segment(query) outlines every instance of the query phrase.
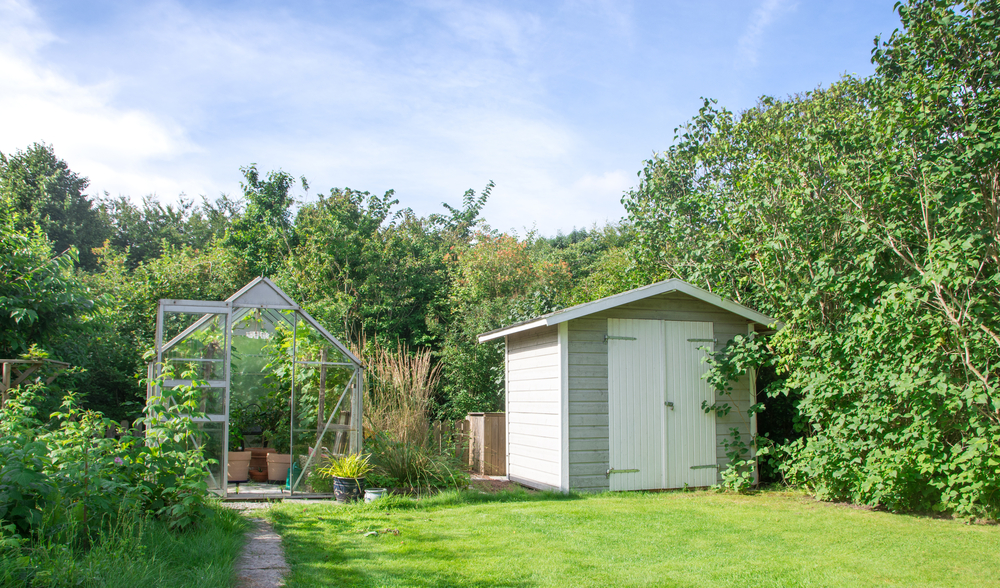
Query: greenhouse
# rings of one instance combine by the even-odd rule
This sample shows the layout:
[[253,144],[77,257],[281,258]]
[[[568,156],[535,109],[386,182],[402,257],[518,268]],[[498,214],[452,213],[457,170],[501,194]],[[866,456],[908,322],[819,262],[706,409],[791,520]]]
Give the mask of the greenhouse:
[[208,488],[224,497],[239,490],[239,484],[250,480],[272,483],[264,488],[278,489],[284,494],[315,493],[309,474],[327,457],[357,453],[362,447],[363,366],[360,360],[270,280],[261,276],[224,301],[162,300],[158,301],[155,362],[150,364],[148,396],[161,394],[161,387],[194,386],[199,392],[196,422],[206,457],[215,460],[208,473]]

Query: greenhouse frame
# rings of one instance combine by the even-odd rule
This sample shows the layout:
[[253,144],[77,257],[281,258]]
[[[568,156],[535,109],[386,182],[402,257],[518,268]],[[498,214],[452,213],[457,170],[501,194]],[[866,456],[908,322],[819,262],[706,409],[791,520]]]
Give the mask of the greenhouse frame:
[[157,310],[155,361],[149,365],[148,398],[162,393],[162,387],[193,386],[199,391],[199,414],[195,419],[205,456],[217,462],[208,467],[208,489],[226,498],[234,474],[229,462],[231,450],[265,447],[290,464],[283,487],[288,494],[311,493],[309,475],[324,458],[360,452],[363,444],[362,421],[364,386],[364,366],[358,358],[268,278],[256,278],[225,301],[211,301],[160,299]]

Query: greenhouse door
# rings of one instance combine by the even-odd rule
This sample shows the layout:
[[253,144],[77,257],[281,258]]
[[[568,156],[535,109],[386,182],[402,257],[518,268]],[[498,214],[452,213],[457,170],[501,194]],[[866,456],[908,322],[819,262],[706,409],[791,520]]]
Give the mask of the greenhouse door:
[[712,323],[621,319],[608,319],[609,414],[610,490],[634,490],[707,486],[715,483],[715,417],[702,409],[702,401],[714,402],[714,391],[701,377],[708,366],[700,360],[705,354],[699,347],[712,346]]
[[205,457],[216,461],[209,467],[207,481],[209,489],[225,497],[227,485],[229,383],[230,309],[225,302],[178,301],[161,301],[158,311],[157,347],[158,351],[157,363],[162,371],[163,387],[190,386],[199,381],[201,394],[198,410],[205,416],[192,419],[201,433],[199,442],[203,448]]

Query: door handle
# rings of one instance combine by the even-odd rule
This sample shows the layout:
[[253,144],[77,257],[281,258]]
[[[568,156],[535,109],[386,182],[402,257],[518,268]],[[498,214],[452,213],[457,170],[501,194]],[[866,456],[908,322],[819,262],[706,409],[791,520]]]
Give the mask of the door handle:
[[672,410],[674,409],[674,403],[671,401],[666,401],[665,403],[665,407],[666,406]]

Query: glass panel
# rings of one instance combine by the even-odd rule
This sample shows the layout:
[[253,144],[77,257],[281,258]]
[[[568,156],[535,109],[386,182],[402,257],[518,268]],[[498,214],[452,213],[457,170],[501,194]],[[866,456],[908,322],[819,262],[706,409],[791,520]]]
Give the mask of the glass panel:
[[235,446],[254,447],[272,447],[282,454],[289,453],[290,438],[289,421],[289,403],[291,384],[291,337],[294,315],[293,311],[276,311],[272,309],[240,309],[234,315],[230,391],[231,403],[230,412],[231,434],[230,442]]
[[[354,389],[352,378],[353,368],[328,364],[312,364],[296,362],[293,440],[293,463],[298,462],[300,468],[312,469],[320,460],[320,456],[341,455],[353,452],[352,439],[352,401]],[[308,473],[299,480],[298,474],[292,482],[300,482],[293,490],[304,491],[305,487],[301,485],[308,477]],[[320,455],[311,460],[307,458],[318,445]]]
[[328,339],[299,315],[297,334],[296,335],[296,361],[309,363],[316,362],[343,363],[350,363],[349,359],[339,350],[333,342]]
[[206,387],[199,387],[201,395],[199,402],[199,411],[209,415],[225,415],[225,397],[226,391],[224,387]]
[[203,313],[173,312],[165,310],[163,314],[162,337],[161,344],[165,344],[171,341],[182,332],[190,327],[196,322],[207,315]]
[[224,438],[225,423],[219,422],[200,422],[196,425],[200,433],[199,443],[204,449],[205,457],[215,462],[209,464],[207,482],[209,489],[214,492],[222,492],[227,481],[222,469],[223,460]]
[[[177,339],[163,353],[164,373],[171,373],[175,378],[209,380],[225,380],[225,362],[226,314],[207,314],[201,315],[170,339],[165,339],[165,344],[169,344],[172,339]],[[178,313],[164,312],[164,324],[171,323],[177,325],[185,323],[187,317],[195,316],[188,313]],[[177,321],[172,320],[179,316]]]

